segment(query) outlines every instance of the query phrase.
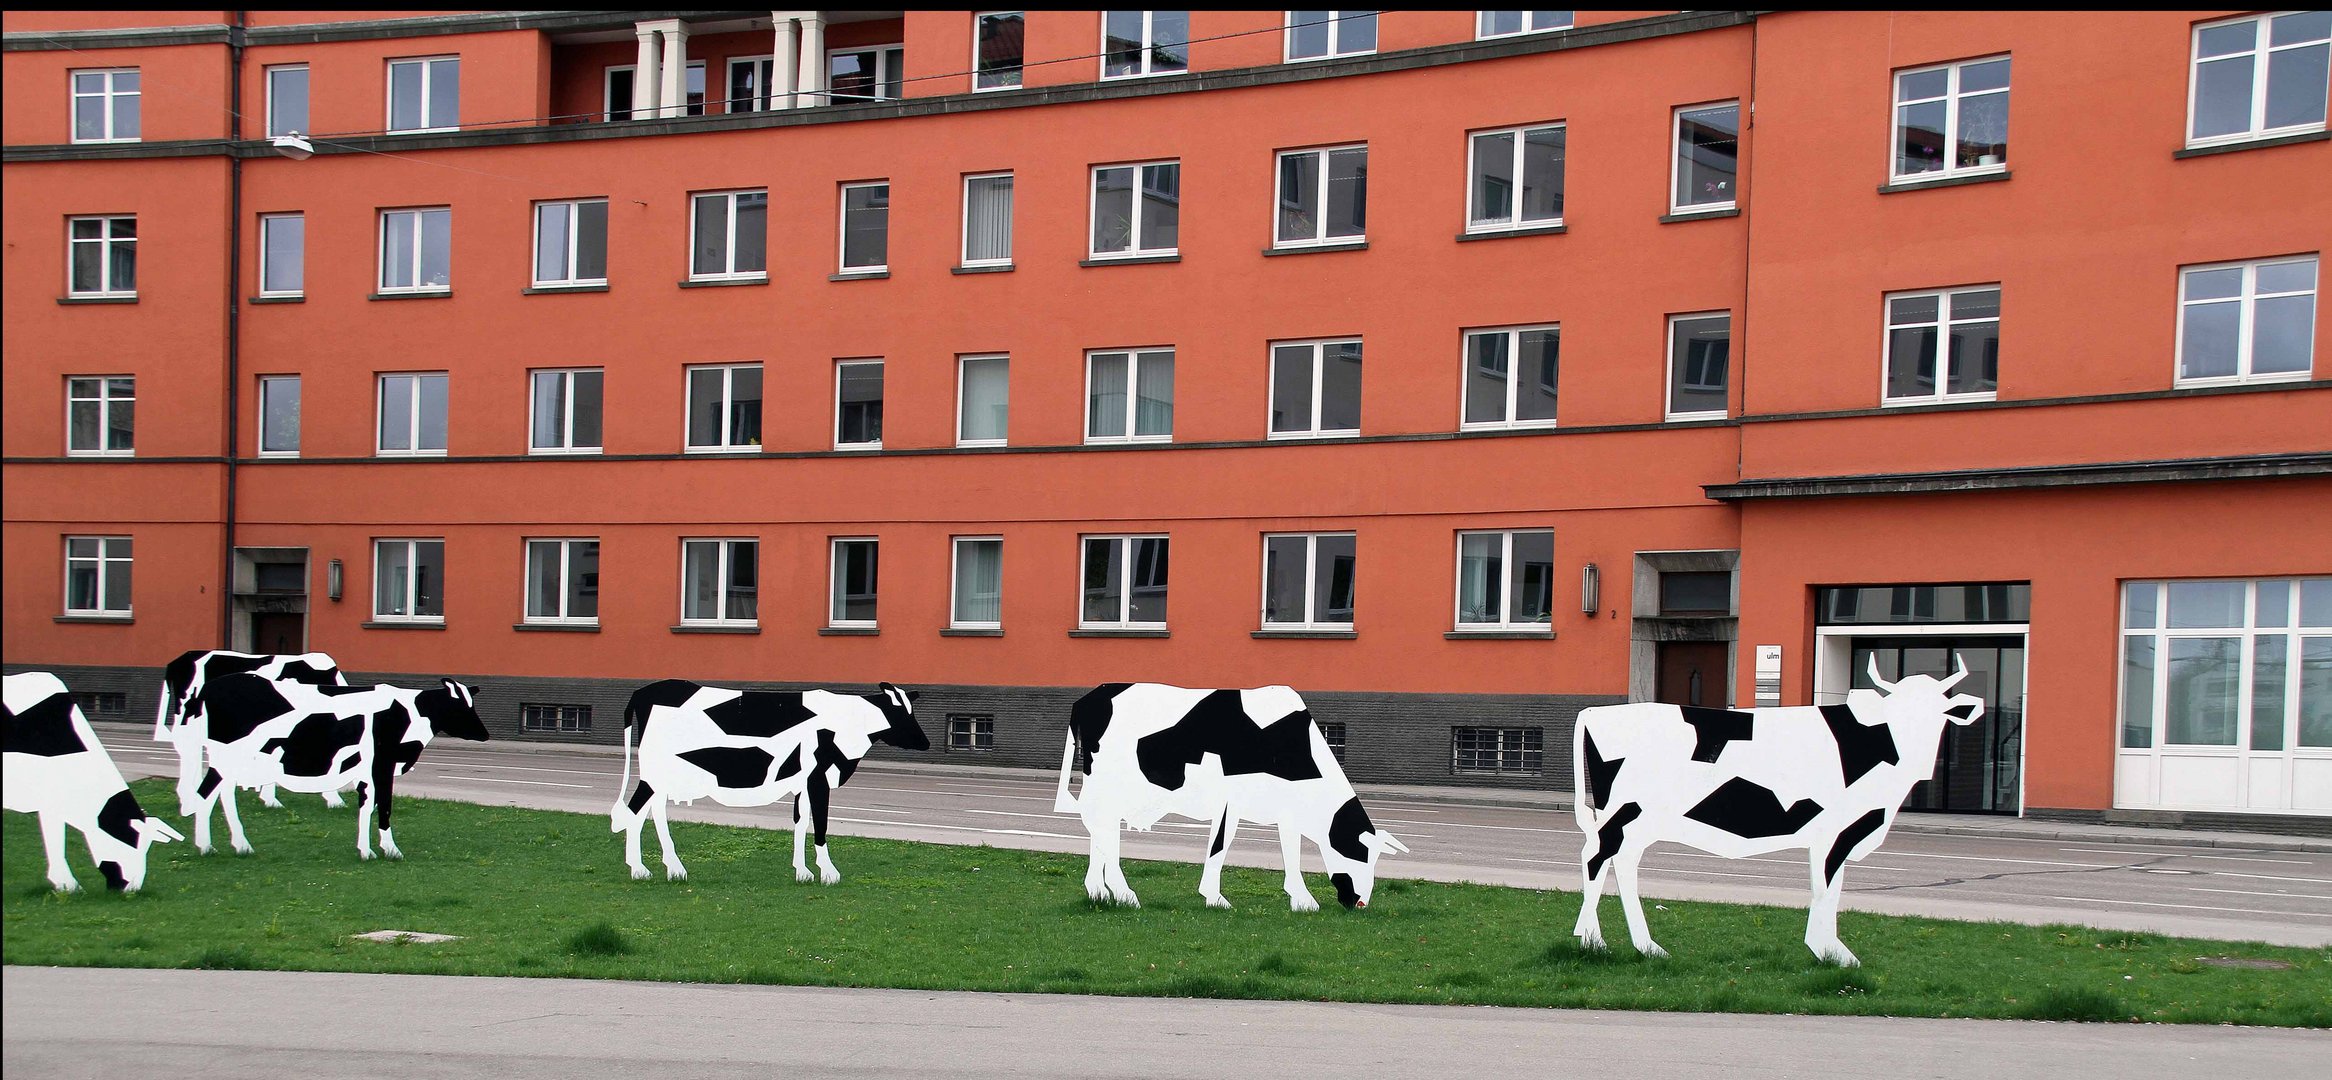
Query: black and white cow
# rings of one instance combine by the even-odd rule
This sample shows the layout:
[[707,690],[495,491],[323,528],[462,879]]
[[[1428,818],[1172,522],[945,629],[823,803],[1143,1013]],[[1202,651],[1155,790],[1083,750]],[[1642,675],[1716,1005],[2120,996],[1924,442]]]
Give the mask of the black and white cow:
[[0,686],[5,711],[4,742],[0,742],[0,802],[8,810],[38,815],[51,885],[59,891],[74,892],[80,888],[67,863],[67,825],[79,830],[109,889],[135,891],[142,887],[151,845],[184,838],[163,820],[146,815],[63,683],[50,673],[32,672],[4,676]]
[[1632,942],[1645,956],[1666,956],[1650,935],[1637,891],[1638,864],[1647,847],[1661,840],[1675,841],[1725,858],[1741,858],[1790,848],[1807,850],[1813,895],[1804,942],[1817,956],[1850,967],[1859,961],[1837,938],[1836,919],[1845,862],[1860,860],[1881,844],[1910,789],[1932,773],[1946,723],[1968,724],[1982,714],[1981,699],[1950,691],[1968,673],[1963,661],[1950,677],[1912,675],[1892,684],[1878,678],[1874,659],[1871,676],[1882,692],[1854,689],[1843,704],[1742,711],[1647,703],[1595,707],[1581,711],[1575,733],[1576,815],[1586,839],[1581,859],[1585,893],[1574,933],[1590,949],[1604,946],[1597,909],[1605,882],[1614,872]]
[[[210,679],[232,674],[252,673],[271,680],[318,686],[344,686],[348,684],[331,656],[321,653],[278,655],[242,653],[226,650],[188,650],[166,666],[157,712],[155,740],[173,743],[181,765],[177,790],[182,815],[191,814],[196,800],[195,790],[203,775],[200,692]],[[272,808],[281,808],[273,784],[258,789],[261,803]],[[338,808],[344,804],[337,790],[321,793],[327,807]]]
[[[832,790],[844,784],[875,741],[914,751],[928,750],[929,741],[911,710],[916,695],[884,682],[877,693],[743,691],[666,679],[637,689],[626,707],[624,776],[611,815],[611,832],[626,832],[626,862],[635,880],[650,876],[642,860],[640,832],[644,818],[654,818],[668,879],[685,880],[687,871],[676,855],[667,822],[667,803],[709,798],[724,806],[753,808],[793,798],[795,813],[794,866],[797,882],[813,879],[805,855],[805,828],[814,828],[818,880],[829,885],[841,879],[827,852],[828,801]],[[620,792],[630,784],[635,738],[640,779],[626,802]]]
[[[1100,686],[1074,704],[1054,810],[1080,815],[1090,837],[1090,854],[1085,886],[1090,899],[1140,906],[1120,867],[1120,823],[1146,832],[1168,813],[1212,824],[1211,842],[1198,889],[1209,907],[1230,907],[1219,888],[1222,866],[1241,820],[1278,826],[1287,894],[1295,912],[1319,909],[1301,874],[1301,844],[1308,838],[1319,850],[1341,905],[1366,908],[1380,853],[1408,851],[1403,843],[1373,825],[1300,696],[1286,685],[1249,689],[1189,689],[1154,683],[1117,683]],[[1079,748],[1089,755],[1089,771],[1075,796],[1069,790]]]
[[274,784],[296,792],[323,793],[355,783],[358,792],[357,849],[361,859],[374,858],[370,835],[376,813],[383,856],[403,858],[391,832],[394,778],[409,771],[434,735],[487,742],[489,735],[477,713],[473,689],[448,678],[429,690],[410,690],[384,684],[366,687],[320,686],[274,681],[250,673],[211,678],[199,694],[204,726],[203,751],[210,764],[195,793],[194,841],[199,852],[210,853],[210,810],[221,801],[235,852],[251,852],[237,809],[235,789]]

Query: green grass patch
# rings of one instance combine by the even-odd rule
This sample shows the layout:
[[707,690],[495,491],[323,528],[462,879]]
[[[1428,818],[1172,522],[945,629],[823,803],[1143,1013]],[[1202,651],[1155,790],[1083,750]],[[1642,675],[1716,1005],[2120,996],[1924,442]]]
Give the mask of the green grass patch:
[[[1845,971],[1819,962],[1802,946],[1804,912],[1787,908],[1665,901],[1648,913],[1670,960],[1646,961],[1629,946],[1614,901],[1605,903],[1607,950],[1580,950],[1569,934],[1580,901],[1575,893],[1415,881],[1382,882],[1369,910],[1290,913],[1275,870],[1226,869],[1222,887],[1234,910],[1205,908],[1195,863],[1126,862],[1141,910],[1091,904],[1082,891],[1082,856],[838,837],[832,850],[846,880],[831,888],[793,881],[789,832],[681,823],[672,827],[691,879],[631,881],[605,817],[405,798],[397,808],[403,862],[355,858],[353,809],[251,810],[246,819],[257,854],[197,856],[186,843],[158,847],[143,895],[106,894],[75,838],[79,896],[49,893],[34,818],[8,813],[0,839],[0,957],[10,964],[368,971],[1039,992],[1674,1010],[2332,1026],[2332,952],[2093,930],[1842,913],[1841,936],[1868,966]],[[383,928],[459,935],[436,944],[357,941],[350,936]],[[171,805],[166,781],[136,785],[146,806]],[[2198,963],[2203,958],[2283,961],[2289,969]]]

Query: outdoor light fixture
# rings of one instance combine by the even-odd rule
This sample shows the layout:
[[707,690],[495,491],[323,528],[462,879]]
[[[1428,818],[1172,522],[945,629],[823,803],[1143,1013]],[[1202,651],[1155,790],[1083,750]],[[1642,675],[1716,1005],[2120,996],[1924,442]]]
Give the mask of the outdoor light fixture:
[[1582,612],[1591,616],[1600,609],[1600,576],[1598,566],[1591,562],[1584,565],[1581,574],[1580,604]]
[[271,140],[272,145],[278,154],[288,159],[296,161],[305,160],[312,156],[314,152],[312,144],[300,133],[295,131],[284,135],[274,136]]
[[329,599],[336,602],[341,600],[343,595],[343,562],[339,559],[331,559],[328,565],[327,584],[327,591]]

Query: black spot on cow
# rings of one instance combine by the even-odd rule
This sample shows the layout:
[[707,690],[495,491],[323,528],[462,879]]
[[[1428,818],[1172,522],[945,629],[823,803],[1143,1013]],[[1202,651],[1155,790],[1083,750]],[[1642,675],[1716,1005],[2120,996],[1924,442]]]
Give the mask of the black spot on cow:
[[0,744],[0,750],[10,753],[47,757],[57,757],[83,752],[87,748],[75,730],[72,720],[73,703],[68,695],[52,693],[21,713],[10,713],[4,729],[5,742]]
[[472,704],[455,695],[449,684],[423,690],[415,696],[415,707],[433,735],[458,738],[470,741],[490,741],[490,735]]
[[1330,823],[1329,834],[1330,847],[1346,858],[1362,862],[1368,861],[1370,848],[1362,836],[1375,830],[1374,826],[1356,795],[1346,800],[1337,810]]
[[333,686],[339,684],[339,675],[336,669],[316,666],[303,661],[289,661],[282,666],[279,680],[299,683],[312,686]]
[[751,789],[760,787],[769,780],[775,757],[765,750],[755,747],[710,746],[680,752],[678,756],[712,775],[719,787],[731,789]]
[[1848,704],[1820,705],[1820,711],[1836,740],[1840,765],[1845,783],[1850,786],[1878,765],[1899,763],[1897,747],[1889,727],[1885,724],[1867,725],[1858,720]]
[[1591,806],[1604,809],[1610,805],[1611,792],[1624,759],[1605,760],[1599,753],[1591,732],[1584,734],[1585,763],[1587,768]]
[[1261,774],[1292,781],[1318,778],[1322,775],[1313,756],[1310,736],[1312,717],[1302,709],[1260,725],[1245,712],[1240,690],[1226,689],[1209,692],[1172,725],[1138,740],[1136,758],[1147,780],[1165,790],[1180,790],[1190,766],[1198,764],[1209,752],[1219,756],[1225,775]]
[[[927,750],[930,744],[927,735],[912,714],[912,702],[920,696],[918,692],[901,690],[888,682],[881,684],[877,693],[859,695],[878,708],[884,716],[888,725],[884,731],[873,734],[872,740],[889,744],[904,750],[917,751]],[[892,697],[894,693],[905,700],[905,705]]]
[[1208,853],[1210,857],[1220,853],[1225,849],[1230,821],[1229,815],[1225,814],[1223,818],[1219,820]]
[[639,813],[649,802],[654,797],[654,790],[646,781],[642,780],[637,783],[634,791],[627,804],[630,811],[635,814]]
[[262,754],[276,755],[282,769],[288,776],[321,777],[330,775],[334,764],[345,750],[359,744],[365,733],[366,719],[360,716],[344,718],[332,713],[311,713],[299,720],[288,734],[264,741],[259,748]]
[[1873,809],[1840,832],[1825,861],[1825,881],[1835,881],[1841,869],[1854,847],[1885,824],[1886,816],[1884,809]]
[[804,705],[801,692],[744,691],[737,698],[703,709],[704,713],[725,734],[745,738],[771,738],[813,719],[815,713]]
[[361,755],[353,749],[336,762],[334,769],[334,773],[343,773],[354,769],[361,763]]
[[140,838],[135,823],[147,817],[128,788],[124,787],[111,796],[100,811],[98,822],[101,831],[126,845],[135,846]]
[[1099,743],[1106,731],[1113,713],[1113,700],[1131,685],[1127,683],[1109,683],[1098,687],[1084,695],[1073,705],[1071,713],[1071,727],[1079,746],[1088,757],[1098,752]]
[[636,690],[628,701],[624,714],[627,727],[642,727],[655,706],[679,707],[688,702],[701,687],[697,684],[684,680],[668,679],[649,684]]
[[206,686],[213,680],[253,671],[265,665],[271,657],[234,654],[208,650],[191,650],[172,661],[165,667],[165,687],[168,698],[166,720],[181,721],[203,712],[200,702],[187,699],[198,671],[203,675]]
[[391,775],[402,774],[416,763],[424,745],[413,735],[414,717],[401,702],[392,700],[386,708],[371,717],[374,753],[375,770],[390,769]]
[[215,742],[232,743],[244,739],[262,725],[291,711],[292,707],[270,680],[251,674],[236,674],[207,681],[199,696],[208,719],[207,737]]
[[113,861],[100,861],[97,865],[109,891],[123,891],[127,888],[128,880],[120,864]]
[[223,776],[214,768],[208,768],[198,787],[198,796],[208,798],[223,782]]
[[1642,809],[1638,803],[1630,802],[1613,811],[1600,823],[1595,840],[1596,847],[1586,866],[1586,878],[1594,881],[1603,866],[1617,851],[1624,839],[1626,826],[1641,815]]
[[1962,704],[1948,707],[1944,710],[1947,714],[1962,720],[1972,720],[1980,706],[1973,704]]
[[1686,817],[1740,837],[1755,839],[1794,834],[1820,814],[1823,808],[1812,800],[1803,798],[1785,809],[1771,789],[1739,777],[1728,780],[1686,813]]
[[797,746],[792,749],[787,758],[780,766],[772,778],[773,781],[781,781],[803,771],[801,747]]
[[1733,741],[1744,741],[1752,738],[1754,723],[1752,714],[1740,711],[1689,706],[1678,706],[1684,720],[1696,730],[1696,742],[1692,760],[1710,764],[1717,761],[1726,744]]
[[1350,874],[1338,872],[1331,875],[1331,880],[1338,902],[1344,907],[1350,909],[1357,905],[1359,897]]

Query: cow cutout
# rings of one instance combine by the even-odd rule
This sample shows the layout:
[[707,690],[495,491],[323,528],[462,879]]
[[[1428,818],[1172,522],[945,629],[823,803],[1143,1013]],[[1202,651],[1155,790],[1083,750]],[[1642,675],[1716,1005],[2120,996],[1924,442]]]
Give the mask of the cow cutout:
[[[1199,891],[1209,907],[1229,908],[1219,888],[1222,868],[1241,821],[1277,826],[1285,871],[1284,888],[1294,912],[1316,911],[1320,907],[1301,877],[1301,844],[1308,839],[1318,848],[1342,906],[1365,909],[1372,893],[1375,867],[1381,853],[1408,851],[1402,842],[1373,825],[1300,696],[1286,685],[1247,689],[1187,689],[1152,682],[1098,686],[1073,705],[1054,811],[1080,815],[1090,838],[1086,891],[1092,900],[1140,906],[1120,867],[1120,829],[1148,831],[1168,813],[1212,825]],[[1069,789],[1080,748],[1090,757],[1085,779],[1073,797]]]
[[1649,957],[1668,955],[1650,936],[1637,889],[1638,865],[1647,847],[1666,839],[1729,859],[1792,849],[1807,850],[1812,897],[1804,942],[1819,958],[1849,967],[1860,963],[1837,937],[1836,918],[1846,862],[1859,861],[1881,845],[1912,786],[1931,776],[1946,723],[1966,725],[1982,715],[1981,699],[1950,691],[1968,672],[1963,660],[1951,677],[1912,675],[1892,683],[1879,678],[1874,657],[1870,674],[1879,691],[1853,689],[1843,704],[1741,711],[1646,703],[1583,709],[1575,731],[1576,815],[1586,840],[1582,853],[1583,899],[1574,934],[1587,949],[1604,947],[1597,909],[1606,880],[1614,875],[1634,947]]
[[[347,686],[333,658],[323,652],[280,655],[243,653],[226,650],[189,650],[166,666],[158,705],[155,741],[173,743],[180,765],[177,793],[181,815],[191,815],[196,800],[195,791],[204,773],[200,692],[209,680],[231,674],[252,674],[272,680],[318,686]],[[271,808],[281,808],[274,785],[263,785],[258,791],[261,804]],[[339,791],[321,793],[327,807],[337,809],[345,805]]]
[[[611,832],[626,833],[625,858],[634,880],[651,876],[642,859],[640,831],[646,818],[654,821],[668,880],[685,880],[688,873],[676,853],[668,828],[667,805],[709,798],[726,807],[758,807],[791,798],[795,814],[794,870],[797,882],[813,880],[804,852],[810,830],[814,830],[818,882],[831,885],[841,880],[826,848],[830,792],[844,784],[875,741],[914,751],[927,750],[930,743],[911,710],[916,694],[883,682],[876,693],[742,691],[665,679],[634,692],[625,711],[624,772],[611,813]],[[630,786],[636,736],[639,781],[626,801],[621,792]]]
[[213,805],[222,805],[233,848],[238,855],[252,852],[239,816],[236,790],[273,784],[291,791],[319,794],[355,784],[359,799],[356,846],[361,860],[375,857],[369,834],[377,821],[381,854],[394,860],[404,857],[393,837],[394,780],[409,771],[435,735],[487,742],[489,735],[475,709],[475,690],[448,678],[429,689],[413,690],[383,684],[366,687],[320,686],[270,680],[251,673],[211,678],[200,693],[203,753],[210,763],[194,794],[194,843],[201,854],[212,852],[210,818]]
[[0,742],[0,803],[6,810],[37,814],[47,861],[47,880],[59,892],[80,890],[67,861],[67,826],[78,829],[109,890],[137,892],[146,878],[149,849],[154,845],[185,838],[167,823],[144,812],[64,684],[51,673],[29,671],[0,679],[0,705],[5,707],[4,742]]

